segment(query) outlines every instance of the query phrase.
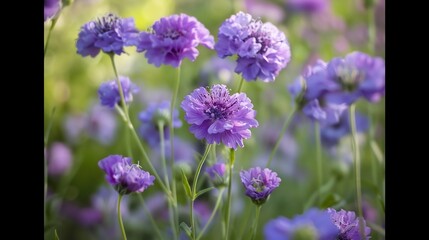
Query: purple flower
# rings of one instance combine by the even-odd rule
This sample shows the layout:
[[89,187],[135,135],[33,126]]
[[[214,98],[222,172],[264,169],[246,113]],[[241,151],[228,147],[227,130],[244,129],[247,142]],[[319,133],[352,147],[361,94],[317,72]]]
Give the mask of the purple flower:
[[115,139],[117,126],[117,122],[115,114],[109,109],[103,107],[97,104],[92,107],[89,111],[85,121],[85,130],[88,135],[102,144],[105,145],[111,144],[114,139]]
[[244,6],[247,12],[249,12],[251,15],[258,16],[265,18],[274,22],[280,22],[284,20],[285,14],[282,8],[278,5],[265,0],[244,0]]
[[385,92],[385,68],[384,59],[377,57],[373,57],[361,52],[352,52],[344,58],[334,58],[328,63],[327,70],[327,78],[333,85],[336,91],[328,95],[328,101],[338,103],[351,104],[361,97],[365,98],[371,102],[378,102]]
[[227,181],[226,177],[225,179],[226,167],[225,163],[215,163],[215,164],[207,168],[206,167],[206,171],[214,185],[218,187],[219,186],[225,186]]
[[251,198],[251,199],[255,204],[260,205],[264,203],[269,196],[273,191],[273,190],[279,186],[281,179],[277,177],[277,173],[267,168],[263,169],[263,170],[259,167],[255,167],[248,170],[244,170],[240,171],[240,175],[241,181],[246,190],[246,195]]
[[[333,103],[326,100],[326,95],[331,92],[335,91],[336,87],[334,84],[327,79],[326,63],[319,59],[315,64],[307,67],[306,71],[289,86],[289,91],[296,100],[305,115],[311,119],[318,121],[324,125],[337,123],[343,111],[347,110],[347,105],[343,103]],[[305,89],[302,81],[305,81]],[[302,95],[303,88],[305,93]]]
[[203,24],[199,22],[196,18],[182,13],[162,18],[154,23],[150,32],[140,32],[137,45],[137,51],[142,52],[146,51],[145,56],[150,64],[153,64],[158,67],[163,64],[172,66],[176,68],[180,66],[183,59],[186,58],[193,62],[197,57],[199,53],[196,47],[200,44],[210,49],[213,49],[214,39],[210,34]]
[[70,148],[66,145],[62,143],[58,142],[54,142],[49,149],[47,158],[48,164],[48,173],[51,175],[58,176],[63,174],[69,170],[72,164],[73,157]]
[[[107,107],[114,108],[115,104],[121,105],[121,99],[118,87],[116,80],[110,80],[112,81],[105,82],[101,84],[98,90],[98,94],[102,105]],[[131,82],[129,78],[124,76],[119,76],[119,78],[123,92],[125,102],[130,103],[133,99],[133,93],[138,93],[139,89],[135,84]]]
[[286,3],[288,7],[295,11],[310,13],[314,13],[321,12],[327,8],[329,4],[329,0],[287,0],[287,3]]
[[190,131],[194,134],[197,139],[205,139],[210,144],[221,142],[230,148],[236,149],[237,146],[244,147],[243,140],[251,137],[251,132],[249,128],[258,126],[258,122],[255,118],[256,112],[252,109],[253,105],[245,93],[237,93],[230,95],[226,85],[214,85],[208,92],[206,88],[201,87],[196,89],[182,101],[181,106],[185,112],[185,119],[190,125]]
[[[349,116],[349,111],[345,111],[341,116],[338,123],[331,125],[326,125],[321,128],[321,138],[324,145],[328,147],[337,145],[341,138],[351,133],[350,123]],[[356,122],[356,127],[358,132],[363,132],[369,129],[369,120],[361,114],[357,113],[356,114],[355,118]]]
[[44,0],[44,20],[45,22],[49,19],[55,16],[60,8],[61,6],[60,0]]
[[[363,239],[360,237],[359,226],[359,220],[353,211],[346,211],[342,209],[339,211],[334,210],[336,209],[328,208],[327,211],[330,215],[332,221],[337,227],[340,231],[336,239],[353,240],[358,240]],[[370,239],[370,235],[371,229],[366,226],[365,220],[363,220],[365,232],[365,239]]]
[[103,159],[98,162],[98,166],[106,173],[106,180],[117,190],[119,194],[128,194],[134,192],[142,192],[154,183],[155,177],[150,175],[149,173],[141,169],[139,165],[131,164],[131,158],[125,157],[120,156],[122,155],[111,155]]
[[320,210],[313,208],[311,208],[301,215],[298,215],[291,219],[283,217],[279,217],[275,219],[271,220],[265,225],[264,230],[265,239],[274,240],[282,240],[305,239],[330,240],[336,239],[339,231],[336,227],[330,220],[329,214],[325,211]]
[[[159,103],[150,103],[146,110],[142,111],[139,115],[139,119],[142,124],[140,128],[140,134],[148,143],[152,147],[157,146],[160,142],[159,130],[158,125],[159,121],[162,121],[164,125],[164,138],[166,143],[169,139],[169,131],[168,124],[170,117],[170,101],[164,101]],[[173,127],[178,128],[182,126],[182,123],[179,118],[179,113],[177,109],[174,109],[173,114]]]
[[242,73],[242,77],[247,81],[259,79],[265,82],[270,82],[275,80],[281,70],[286,67],[291,58],[291,54],[289,44],[284,34],[277,29],[272,23],[263,23],[259,20],[255,19],[249,14],[239,12],[223,22],[219,30],[218,37],[218,41],[215,45],[215,49],[219,57],[224,58],[228,56],[237,55],[237,66],[234,71],[237,73]]
[[138,31],[135,27],[134,18],[121,18],[111,13],[109,13],[97,20],[86,23],[81,27],[76,44],[77,49],[77,53],[85,57],[89,55],[93,57],[97,56],[101,49],[105,53],[115,54],[119,55],[125,53],[124,46],[128,46],[135,45],[138,35]]

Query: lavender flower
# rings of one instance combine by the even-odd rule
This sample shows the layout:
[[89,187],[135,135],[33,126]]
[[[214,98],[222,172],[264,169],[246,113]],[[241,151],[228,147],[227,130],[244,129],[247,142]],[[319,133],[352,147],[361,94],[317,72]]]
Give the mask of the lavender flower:
[[98,165],[106,174],[106,180],[117,190],[119,194],[128,194],[134,192],[142,192],[154,183],[155,177],[150,175],[147,171],[141,170],[139,165],[131,164],[131,158],[125,157],[118,155],[111,155],[99,161]]
[[248,170],[244,170],[240,171],[240,176],[242,183],[246,190],[246,195],[251,198],[251,199],[255,204],[260,205],[264,203],[269,196],[273,191],[273,190],[279,186],[281,179],[277,177],[277,173],[267,168],[263,169],[263,170],[259,167],[255,167]]
[[73,157],[71,151],[68,146],[62,143],[58,142],[54,142],[49,149],[47,158],[48,164],[48,172],[49,174],[54,176],[58,176],[63,174],[69,170],[72,164]]
[[[324,125],[337,123],[343,111],[347,109],[347,105],[343,103],[333,103],[326,100],[326,95],[331,92],[335,91],[335,84],[327,80],[326,62],[318,60],[315,64],[307,67],[306,71],[289,86],[289,91],[296,100],[299,105],[298,107],[302,109],[303,113],[311,119],[318,121]],[[303,85],[302,81],[305,81],[305,88]]]
[[210,178],[213,183],[216,187],[225,186],[227,182],[226,175],[226,167],[225,163],[215,163],[215,164],[205,169]]
[[270,221],[265,225],[264,230],[265,239],[274,240],[284,240],[303,239],[326,240],[331,240],[335,239],[339,232],[335,225],[330,221],[330,216],[326,211],[322,211],[314,208],[311,208],[301,215],[298,215],[291,219],[283,217],[279,217]]
[[101,49],[105,53],[118,55],[125,53],[124,46],[130,46],[135,44],[138,36],[138,31],[135,27],[134,18],[120,18],[114,14],[110,13],[97,20],[88,22],[82,26],[76,43],[77,53],[85,57],[89,55],[93,57],[97,56]]
[[183,59],[186,58],[193,62],[195,60],[199,53],[196,47],[200,44],[210,49],[213,49],[214,39],[210,34],[203,24],[199,22],[196,18],[182,13],[182,14],[165,17],[155,22],[151,29],[151,32],[140,32],[137,45],[137,51],[142,52],[146,51],[145,56],[150,64],[153,64],[158,67],[163,64],[170,65],[176,68],[180,66]]
[[286,3],[288,7],[295,11],[309,13],[311,13],[309,14],[321,12],[326,9],[329,5],[329,0],[287,0],[287,3]]
[[334,86],[335,92],[329,94],[328,101],[338,103],[351,104],[361,97],[365,98],[371,102],[378,102],[385,92],[385,68],[384,59],[377,57],[373,57],[361,52],[352,52],[344,58],[334,58],[328,63],[327,70],[327,76],[328,80]]
[[[359,228],[359,220],[353,211],[346,211],[342,209],[339,211],[334,210],[336,209],[328,208],[327,211],[330,215],[332,221],[337,227],[340,231],[336,239],[353,240],[358,240],[362,239],[360,235]],[[365,231],[365,239],[370,239],[370,235],[371,229],[366,226],[365,220],[363,220]]]
[[258,127],[258,123],[255,119],[256,112],[252,109],[253,105],[245,93],[236,93],[230,96],[228,90],[225,85],[214,85],[209,91],[202,87],[196,89],[182,101],[181,106],[185,112],[185,119],[190,125],[190,131],[194,134],[197,139],[205,139],[209,144],[221,142],[230,148],[236,149],[237,146],[244,147],[243,140],[251,137],[250,127]]
[[273,82],[281,70],[286,67],[291,58],[291,54],[289,44],[284,34],[277,29],[272,23],[262,23],[262,21],[255,19],[249,14],[239,12],[223,22],[219,30],[218,41],[215,45],[215,49],[219,57],[223,58],[234,55],[238,56],[237,62],[236,73],[242,73],[242,77],[247,81],[259,79],[265,82]]
[[[329,147],[334,146],[338,144],[341,138],[351,133],[350,123],[349,116],[349,111],[344,111],[340,118],[338,123],[331,125],[326,125],[321,128],[321,136],[322,142],[325,146]],[[369,120],[364,116],[358,113],[357,112],[355,117],[356,123],[356,127],[358,132],[363,132],[368,130],[369,126]]]
[[44,20],[45,22],[49,19],[55,16],[60,8],[61,6],[60,0],[44,0]]
[[[118,85],[115,80],[112,80],[101,84],[98,90],[98,94],[102,105],[107,107],[114,108],[115,104],[120,105],[121,99],[118,87]],[[129,78],[124,76],[119,76],[119,78],[123,92],[125,102],[130,103],[133,99],[133,93],[138,93],[139,89],[135,84],[131,82]]]
[[[158,125],[159,121],[162,121],[164,124],[164,138],[166,142],[170,139],[169,138],[168,124],[170,117],[170,101],[164,101],[160,103],[152,103],[148,106],[146,110],[142,111],[139,115],[139,119],[142,124],[140,128],[140,134],[148,143],[152,147],[156,147],[160,142],[159,130]],[[179,118],[179,113],[177,109],[174,109],[173,114],[173,127],[178,128],[182,126],[182,123]]]

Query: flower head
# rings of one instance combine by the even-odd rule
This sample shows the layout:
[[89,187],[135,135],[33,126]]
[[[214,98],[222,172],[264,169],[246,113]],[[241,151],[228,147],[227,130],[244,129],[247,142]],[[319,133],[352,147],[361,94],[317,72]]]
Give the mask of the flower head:
[[215,163],[215,164],[207,168],[206,171],[214,185],[217,186],[222,186],[226,185],[227,180],[225,175],[226,171],[226,167],[225,163]]
[[[120,105],[121,99],[117,82],[114,80],[112,80],[101,84],[98,90],[98,94],[102,105],[107,107],[114,108],[115,104]],[[140,89],[133,83],[132,83],[128,77],[119,76],[119,78],[123,92],[125,102],[130,103],[133,99],[133,93],[137,93]]]
[[154,23],[150,32],[140,32],[137,45],[137,51],[142,52],[146,51],[145,56],[150,64],[153,64],[158,67],[163,64],[170,65],[176,68],[179,67],[183,59],[187,58],[191,61],[195,60],[199,53],[196,47],[200,44],[210,49],[213,49],[214,39],[209,33],[208,29],[194,17],[182,13],[162,18]]
[[289,91],[293,97],[294,97],[305,115],[311,119],[321,122],[323,124],[334,124],[338,122],[342,112],[347,109],[347,105],[344,103],[332,103],[326,99],[326,95],[331,92],[335,91],[335,85],[331,82],[327,80],[327,73],[326,68],[327,64],[323,60],[318,60],[315,64],[307,67],[306,71],[289,86]]
[[131,158],[125,157],[120,156],[122,155],[111,155],[103,159],[98,162],[98,166],[106,173],[106,180],[117,190],[119,194],[128,194],[134,192],[142,192],[154,183],[155,177],[151,175],[147,172],[141,169],[139,165],[131,164]]
[[209,144],[221,142],[230,148],[236,149],[237,146],[244,147],[243,140],[251,137],[251,132],[249,128],[258,126],[258,122],[255,118],[256,113],[253,109],[253,105],[245,93],[237,93],[230,95],[226,85],[214,85],[209,91],[205,88],[201,87],[196,89],[190,94],[185,97],[181,104],[182,109],[185,111],[185,119],[190,125],[190,131],[194,134],[197,139],[205,139]]
[[[363,239],[360,237],[359,226],[359,220],[353,211],[346,211],[342,209],[339,211],[334,210],[336,209],[328,208],[327,211],[330,215],[332,221],[337,227],[340,231],[336,239],[353,240],[358,240]],[[366,226],[365,220],[363,220],[365,232],[365,239],[369,239],[371,230],[370,228]]]
[[240,175],[241,181],[246,190],[246,195],[251,198],[251,199],[255,204],[260,205],[264,203],[269,196],[273,191],[273,190],[279,186],[281,179],[277,177],[277,173],[267,168],[263,169],[263,170],[259,167],[255,167],[248,170],[244,170],[240,171]]
[[[142,111],[139,115],[139,119],[142,124],[140,128],[140,135],[147,141],[149,145],[153,147],[157,146],[160,142],[159,129],[158,125],[160,121],[163,122],[164,134],[164,138],[167,142],[169,138],[168,124],[170,117],[170,101],[164,101],[159,103],[150,103],[146,110]],[[177,109],[174,109],[173,114],[173,127],[178,128],[182,126],[182,123],[179,118],[179,113]]]
[[70,148],[66,145],[62,143],[58,142],[54,142],[49,149],[47,158],[48,164],[48,172],[50,175],[54,175],[56,176],[64,174],[65,172],[69,170],[72,164],[73,157]]
[[86,23],[82,26],[76,43],[77,53],[85,57],[89,55],[93,57],[97,56],[101,49],[105,53],[117,54],[119,55],[126,52],[122,49],[126,46],[134,45],[139,32],[135,27],[134,18],[120,18],[114,14],[109,13],[97,20]]
[[352,52],[344,58],[334,58],[328,63],[327,70],[327,78],[335,87],[336,91],[328,96],[329,101],[333,102],[350,104],[356,101],[358,98],[363,97],[371,102],[378,102],[385,93],[385,64],[383,59],[378,57],[373,57],[361,52]]
[[219,29],[218,37],[218,41],[215,45],[215,49],[219,57],[223,58],[234,55],[238,56],[237,62],[236,73],[242,73],[242,77],[247,81],[255,80],[258,78],[265,82],[269,82],[274,81],[276,77],[282,69],[286,67],[291,58],[291,54],[289,44],[284,34],[277,29],[272,23],[262,23],[262,21],[255,19],[249,14],[240,12],[225,20]]
[[335,239],[339,232],[335,225],[331,222],[329,214],[325,211],[320,210],[313,208],[311,208],[301,215],[298,215],[291,219],[283,217],[279,217],[270,221],[265,225],[264,230],[265,239],[274,240],[289,240],[302,239],[325,240],[331,240]]
[[49,19],[55,16],[60,8],[61,7],[61,3],[60,0],[44,0],[44,20],[45,22]]

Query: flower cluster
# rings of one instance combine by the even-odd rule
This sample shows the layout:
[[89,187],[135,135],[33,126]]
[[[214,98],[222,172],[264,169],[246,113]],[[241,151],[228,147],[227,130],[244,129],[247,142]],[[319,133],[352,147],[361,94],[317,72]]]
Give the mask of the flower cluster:
[[162,18],[154,23],[150,32],[141,32],[136,45],[138,52],[145,52],[145,56],[150,64],[153,64],[158,67],[163,64],[172,66],[178,68],[185,57],[194,62],[199,53],[196,47],[200,44],[210,49],[213,49],[214,43],[214,38],[210,34],[203,24],[199,22],[196,18],[182,13],[183,14],[173,15]]
[[290,60],[291,54],[289,44],[284,34],[276,27],[270,23],[263,23],[262,21],[255,19],[249,14],[239,12],[223,22],[219,30],[218,37],[218,41],[215,45],[215,49],[219,57],[224,58],[228,56],[237,55],[237,65],[235,72],[241,74],[246,81],[256,80],[258,78],[265,82],[272,82],[283,68],[285,68]]
[[135,27],[134,18],[120,18],[114,14],[110,13],[97,20],[88,22],[82,26],[76,43],[77,53],[84,57],[88,56],[94,57],[98,55],[101,50],[106,53],[119,55],[125,53],[124,46],[130,46],[135,44],[138,35],[138,31]]
[[255,204],[260,205],[264,203],[272,192],[280,185],[281,179],[277,177],[277,173],[267,168],[263,169],[263,170],[259,167],[255,167],[248,170],[244,170],[240,171],[240,175],[241,181],[246,190],[246,195],[251,198],[251,199]]
[[[98,94],[100,99],[101,105],[113,108],[116,104],[120,105],[121,99],[119,91],[118,85],[115,80],[112,80],[101,84],[98,90]],[[124,99],[126,103],[130,103],[133,99],[133,93],[137,93],[140,89],[133,83],[132,83],[128,77],[119,76],[119,80],[123,91]]]
[[119,194],[128,194],[134,192],[142,192],[154,183],[155,177],[151,175],[147,172],[143,170],[136,164],[131,164],[131,158],[120,156],[122,155],[111,155],[103,159],[98,162],[98,166],[106,173],[105,179],[118,191]]
[[[364,239],[360,236],[359,225],[359,218],[357,218],[355,213],[351,211],[346,211],[342,209],[339,212],[334,209],[330,208],[326,210],[330,215],[332,221],[337,227],[340,231],[337,237],[337,239],[355,240],[359,240]],[[363,220],[365,232],[365,239],[368,240],[370,236],[371,229],[366,226],[365,220]]]
[[197,139],[205,139],[209,144],[216,143],[222,143],[231,148],[244,147],[243,140],[249,138],[251,134],[250,128],[259,126],[255,117],[256,113],[253,109],[253,105],[245,93],[237,93],[230,95],[226,85],[213,85],[209,91],[205,88],[201,87],[196,89],[182,101],[181,106],[185,112],[185,119],[190,125],[190,131],[194,134]]

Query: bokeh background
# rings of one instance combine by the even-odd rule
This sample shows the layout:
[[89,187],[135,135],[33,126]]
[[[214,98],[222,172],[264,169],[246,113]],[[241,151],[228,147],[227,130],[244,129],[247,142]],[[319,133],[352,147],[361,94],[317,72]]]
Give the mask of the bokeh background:
[[[69,6],[64,8],[51,36],[50,44],[45,57],[44,78],[44,101],[45,131],[51,121],[52,127],[46,152],[48,159],[48,224],[45,230],[45,239],[53,239],[55,229],[61,239],[119,239],[120,234],[115,214],[116,194],[104,179],[103,173],[97,166],[98,161],[111,154],[126,154],[127,145],[122,122],[117,114],[99,105],[97,90],[102,82],[115,79],[108,55],[100,54],[94,58],[89,57],[83,58],[77,54],[75,45],[79,30],[83,24],[111,11],[122,17],[134,17],[138,30],[146,30],[159,18],[178,13],[185,13],[196,18],[207,27],[216,40],[219,27],[225,19],[239,11],[244,11],[274,24],[285,33],[291,46],[292,60],[273,83],[245,82],[243,90],[253,102],[260,126],[252,130],[252,138],[245,140],[245,148],[237,150],[233,187],[233,239],[245,239],[252,222],[254,208],[250,200],[245,196],[238,172],[253,166],[264,166],[283,122],[292,109],[293,102],[286,86],[301,74],[306,65],[320,58],[327,61],[336,56],[342,57],[353,51],[360,51],[384,58],[385,52],[384,0],[338,0],[326,1],[326,7],[311,9],[298,9],[292,0],[223,0],[209,1],[187,0],[125,0],[121,1],[105,0],[76,0]],[[264,206],[261,214],[257,239],[263,239],[262,230],[266,222],[279,216],[292,217],[317,204],[315,200],[316,182],[316,153],[313,124],[302,115],[297,114],[286,133],[271,167],[283,180]],[[374,228],[384,228],[384,120],[385,116],[384,99],[374,105],[360,99],[357,104],[358,111],[366,123],[359,136],[361,143],[363,193],[365,218],[372,226],[372,239],[384,239],[381,233]],[[115,58],[119,74],[127,76],[141,88],[130,107],[131,118],[136,128],[141,127],[137,115],[151,103],[170,99],[177,71],[168,65],[158,68],[149,64],[143,54],[136,52],[134,47],[128,47],[125,54]],[[342,208],[356,211],[354,174],[349,136],[344,136],[335,144],[325,144],[323,150],[324,172],[324,191],[320,207]],[[233,72],[235,65],[234,59],[220,59],[213,50],[199,47],[200,54],[194,63],[184,59],[181,69],[181,84],[176,106],[196,87],[222,83],[233,89],[237,88],[240,77]],[[132,195],[124,198],[123,216],[129,239],[156,239],[150,222],[137,197]],[[191,175],[196,166],[194,157],[203,152],[205,146],[189,133],[187,124],[183,119],[184,112],[178,107],[184,126],[175,130],[182,167]],[[166,216],[166,204],[159,188],[153,187],[144,192],[146,204],[163,231],[169,231]],[[201,196],[197,213],[200,221],[206,221],[214,205],[216,191]],[[221,225],[218,217],[211,226],[203,239],[217,239]],[[188,222],[188,210],[180,180],[178,188],[183,209],[182,220]],[[155,166],[159,160],[159,150],[146,147]],[[218,145],[217,149],[219,161],[226,156],[227,150]],[[135,159],[142,157],[133,142],[131,148]],[[50,24],[49,20],[45,25],[45,42]],[[209,185],[205,175],[201,180],[203,185]]]

